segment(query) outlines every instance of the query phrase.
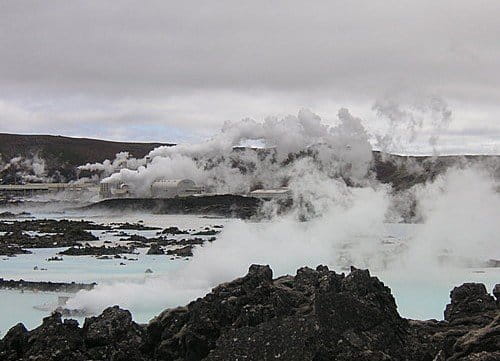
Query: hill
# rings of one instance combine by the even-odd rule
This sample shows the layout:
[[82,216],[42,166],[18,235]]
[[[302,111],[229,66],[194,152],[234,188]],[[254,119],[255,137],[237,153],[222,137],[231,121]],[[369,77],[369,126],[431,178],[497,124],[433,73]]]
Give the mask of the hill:
[[[77,166],[88,163],[102,162],[107,159],[114,159],[115,155],[120,152],[127,151],[136,157],[143,157],[154,148],[163,145],[171,145],[173,144],[152,143],[120,142],[83,138],[76,138],[60,136],[46,135],[23,135],[0,133],[0,170],[2,161],[5,163],[16,157],[22,157],[28,159],[36,157],[44,160],[47,174],[51,176],[57,172],[65,179],[74,179],[76,175],[75,172]],[[5,182],[12,178],[7,169],[1,172],[0,177],[3,177]]]
[[95,139],[83,138],[76,138],[60,136],[46,135],[21,135],[0,133],[0,153],[4,159],[11,159],[17,156],[29,157],[38,154],[45,159],[58,159],[67,164],[78,165],[88,163],[101,162],[107,159],[113,159],[116,153],[123,151],[127,151],[136,157],[143,157],[150,151],[155,148],[162,145],[171,145],[173,144],[151,143],[119,142]]
[[490,168],[496,179],[500,179],[500,155],[456,155],[434,156],[407,156],[384,153],[378,151],[374,151],[372,169],[375,174],[377,179],[383,183],[391,183],[396,191],[407,189],[417,184],[424,183],[429,180],[433,180],[436,176],[443,173],[449,168],[453,166],[469,164],[481,164],[486,167]]

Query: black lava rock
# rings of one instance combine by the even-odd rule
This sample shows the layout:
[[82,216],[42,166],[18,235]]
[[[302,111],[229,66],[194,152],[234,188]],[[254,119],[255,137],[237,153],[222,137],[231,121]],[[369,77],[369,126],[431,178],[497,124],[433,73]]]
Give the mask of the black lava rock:
[[171,250],[167,250],[166,254],[169,255],[174,255],[180,257],[192,257],[193,255],[192,251],[193,247],[192,245],[188,245],[183,247]]
[[484,284],[472,283],[466,283],[458,287],[455,287],[450,293],[451,302],[446,307],[444,314],[445,321],[454,321],[480,314],[486,311],[496,309],[496,303],[494,298],[488,293]]
[[150,248],[147,252],[147,255],[161,255],[165,254],[164,250],[156,243],[153,243]]
[[130,313],[116,306],[106,309],[100,316],[87,318],[81,329],[75,320],[62,321],[59,312],[45,318],[41,326],[28,332],[22,324],[15,325],[0,342],[0,360],[121,360],[144,361],[169,360],[280,360],[293,361],[360,360],[364,361],[401,360],[413,361],[470,360],[500,360],[500,309],[482,284],[465,284],[451,291],[451,303],[446,307],[446,321],[415,321],[401,318],[389,288],[366,270],[352,269],[349,275],[338,274],[323,266],[298,269],[296,276],[285,276],[274,279],[270,266],[252,265],[245,276],[218,286],[205,296],[182,307],[164,310],[147,325],[139,325],[133,321]]

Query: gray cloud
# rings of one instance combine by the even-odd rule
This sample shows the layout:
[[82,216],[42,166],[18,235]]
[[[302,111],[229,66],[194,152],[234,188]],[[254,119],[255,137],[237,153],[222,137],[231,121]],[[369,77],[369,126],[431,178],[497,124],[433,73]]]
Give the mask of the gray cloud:
[[[339,106],[349,107],[375,130],[381,121],[371,108],[376,101],[400,93],[439,96],[451,106],[457,128],[450,124],[450,132],[468,125],[500,129],[500,73],[497,68],[500,62],[499,23],[500,3],[492,1],[338,1],[305,2],[301,1],[204,2],[196,1],[72,1],[57,0],[48,2],[34,1],[0,1],[0,131],[60,131],[73,135],[91,134],[83,122],[91,129],[101,127],[103,137],[130,137],[127,127],[139,123],[164,129],[158,136],[169,137],[169,129],[184,129],[186,137],[208,134],[225,120],[249,116],[261,118],[266,115],[287,112],[296,113],[301,106],[310,107],[327,118],[334,118]],[[11,120],[13,116],[23,124],[14,125]]]

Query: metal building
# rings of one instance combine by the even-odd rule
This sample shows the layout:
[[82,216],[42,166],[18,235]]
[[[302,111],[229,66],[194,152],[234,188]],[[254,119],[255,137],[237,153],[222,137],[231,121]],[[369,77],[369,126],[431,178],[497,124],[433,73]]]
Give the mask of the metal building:
[[201,194],[203,190],[201,187],[197,187],[195,182],[189,179],[177,179],[175,180],[158,180],[154,182],[151,186],[151,196],[154,198],[170,198],[193,195],[197,194]]
[[110,187],[110,184],[106,182],[102,182],[100,183],[99,194],[101,198],[111,198],[112,195]]
[[100,197],[104,199],[109,198],[124,198],[132,196],[128,185],[124,183],[117,183],[101,182],[100,184],[99,193]]
[[285,199],[291,197],[291,190],[285,187],[281,187],[283,188],[267,189],[258,189],[253,191],[249,193],[250,196],[256,198],[269,200],[274,199]]
[[95,185],[88,183],[26,183],[28,184],[4,185],[0,185],[0,194],[20,195],[25,196],[32,196],[36,194],[51,193],[55,193],[65,191],[78,192],[82,192],[89,189]]

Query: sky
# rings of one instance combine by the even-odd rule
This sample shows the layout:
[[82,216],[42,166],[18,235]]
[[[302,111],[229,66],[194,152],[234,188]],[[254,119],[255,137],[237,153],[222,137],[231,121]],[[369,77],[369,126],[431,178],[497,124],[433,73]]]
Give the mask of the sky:
[[248,117],[260,121],[269,116],[283,116],[307,108],[319,115],[326,124],[336,124],[338,110],[343,107],[362,120],[371,135],[374,147],[396,152],[419,153],[500,153],[500,20],[500,2],[476,0],[411,1],[399,0],[259,1],[130,1],[2,0],[0,4],[0,132],[31,134],[51,134],[131,141],[195,142],[215,134],[225,121],[237,121]]

